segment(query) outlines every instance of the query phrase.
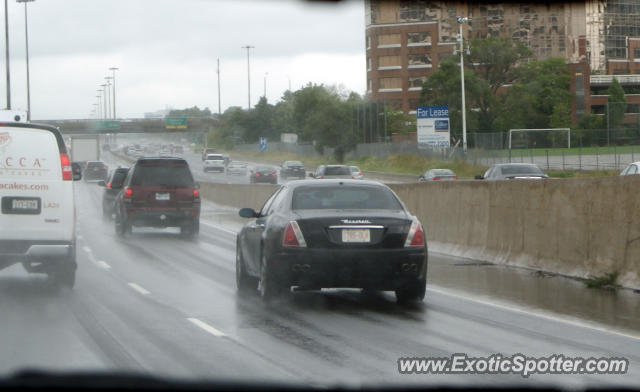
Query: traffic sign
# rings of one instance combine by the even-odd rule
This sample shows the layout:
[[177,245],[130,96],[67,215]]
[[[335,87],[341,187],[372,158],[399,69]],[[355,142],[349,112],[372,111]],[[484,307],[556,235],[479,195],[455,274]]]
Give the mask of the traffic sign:
[[91,130],[94,131],[116,131],[121,129],[121,126],[120,121],[112,120],[102,120],[98,121],[95,121],[91,123]]
[[265,151],[267,148],[267,139],[264,137],[260,137],[259,142],[259,150],[261,151]]
[[185,116],[181,116],[177,117],[166,117],[165,120],[165,128],[168,129],[187,129],[187,117]]

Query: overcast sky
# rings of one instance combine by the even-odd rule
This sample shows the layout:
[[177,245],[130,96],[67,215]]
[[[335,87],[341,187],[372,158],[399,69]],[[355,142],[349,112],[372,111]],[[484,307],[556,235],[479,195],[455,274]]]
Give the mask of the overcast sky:
[[[280,99],[290,80],[292,89],[296,90],[307,83],[342,84],[347,89],[363,94],[365,87],[364,7],[363,1],[353,0],[336,4],[313,4],[305,1],[137,0],[37,0],[28,4],[32,119],[88,118],[96,101],[97,90],[112,66],[121,68],[116,73],[117,116],[125,118],[142,117],[144,113],[166,108],[205,107],[217,111],[216,59],[220,57],[222,106],[223,111],[230,106],[247,106],[247,66],[245,44],[256,46],[251,51],[251,99],[253,106],[263,94],[263,80],[267,72],[267,99],[273,103]],[[9,0],[9,35],[12,109],[26,109],[26,79],[24,17],[24,5]],[[0,80],[0,103],[6,108],[5,60],[2,56]],[[2,54],[5,48],[4,38],[0,35]]]

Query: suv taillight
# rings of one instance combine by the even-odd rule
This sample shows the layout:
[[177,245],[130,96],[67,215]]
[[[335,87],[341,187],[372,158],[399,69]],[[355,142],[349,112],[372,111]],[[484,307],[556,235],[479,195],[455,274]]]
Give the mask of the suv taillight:
[[60,159],[61,163],[62,175],[63,180],[68,181],[72,181],[73,177],[71,165],[69,157],[66,153],[60,153]]
[[284,231],[283,240],[282,245],[286,247],[306,247],[306,242],[302,233],[296,221],[290,221],[286,227]]
[[194,201],[200,201],[200,199],[199,190],[194,188],[193,191],[193,197]]
[[128,201],[130,202],[132,198],[132,189],[131,189],[128,187],[127,186],[124,190],[123,196],[123,200],[127,202]]
[[424,234],[423,229],[420,223],[416,220],[414,220],[411,225],[407,238],[405,242],[405,247],[414,246],[424,246]]

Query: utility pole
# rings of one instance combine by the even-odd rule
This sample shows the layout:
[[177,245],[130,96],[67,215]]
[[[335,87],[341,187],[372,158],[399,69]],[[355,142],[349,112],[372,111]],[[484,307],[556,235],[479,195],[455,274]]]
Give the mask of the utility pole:
[[467,145],[466,122],[466,105],[465,92],[464,69],[464,62],[463,58],[464,54],[464,46],[462,25],[468,22],[470,18],[464,17],[456,17],[459,24],[460,55],[461,82],[462,98],[462,110],[463,144],[463,151],[466,156],[467,150]]
[[29,57],[28,32],[27,4],[28,3],[36,0],[17,0],[18,3],[24,3],[25,32],[26,64],[27,93],[27,121],[31,121],[30,91],[30,80]]
[[110,76],[104,78],[106,81],[107,79],[106,97],[107,101],[107,118],[111,118],[111,101],[110,97],[111,91],[110,93],[111,87],[111,83],[110,81],[112,77],[108,77]]
[[103,104],[104,114],[103,112],[104,117],[102,118],[106,119],[107,117],[107,107],[106,92],[107,84],[104,84],[100,85],[102,88],[101,92],[102,92],[103,100]]
[[217,80],[218,100],[218,114],[221,115],[221,95],[220,90],[221,92],[220,83],[220,61],[218,57],[217,62]]
[[265,72],[264,77],[263,95],[266,101],[266,88],[267,78],[268,72]]
[[248,110],[252,109],[251,108],[251,103],[250,82],[250,49],[254,48],[254,46],[247,45],[242,47],[242,48],[247,50],[247,62],[248,82]]
[[5,55],[6,77],[6,92],[7,100],[6,98],[7,106],[7,110],[11,110],[11,103],[10,80],[10,69],[9,46],[9,40],[8,17],[8,0],[5,0]]

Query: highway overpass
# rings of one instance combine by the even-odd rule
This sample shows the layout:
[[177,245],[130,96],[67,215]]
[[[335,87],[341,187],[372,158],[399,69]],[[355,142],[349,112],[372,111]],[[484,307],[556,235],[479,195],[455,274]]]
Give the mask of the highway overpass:
[[40,123],[52,125],[58,127],[62,133],[67,135],[92,133],[103,134],[126,133],[161,133],[170,132],[180,133],[184,132],[191,133],[205,133],[216,125],[217,121],[213,118],[182,118],[166,119],[130,119],[108,120],[82,119],[50,120],[34,120],[33,123]]

